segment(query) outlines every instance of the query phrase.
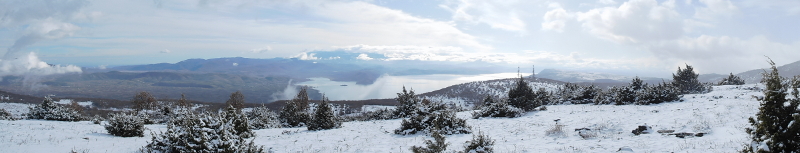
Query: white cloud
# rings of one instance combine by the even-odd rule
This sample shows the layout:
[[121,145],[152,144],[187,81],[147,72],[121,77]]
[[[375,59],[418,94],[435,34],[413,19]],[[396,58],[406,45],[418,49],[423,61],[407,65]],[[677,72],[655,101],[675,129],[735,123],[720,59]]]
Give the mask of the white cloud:
[[88,18],[81,10],[88,2],[83,0],[63,1],[39,1],[17,0],[0,1],[0,14],[4,14],[0,21],[0,29],[11,34],[4,36],[6,40],[14,40],[13,44],[9,47],[0,61],[0,76],[14,75],[17,76],[24,76],[23,86],[30,87],[38,87],[38,79],[31,79],[39,76],[46,75],[68,73],[78,73],[82,72],[81,68],[73,65],[51,65],[39,59],[36,53],[30,52],[25,53],[23,49],[36,43],[42,41],[59,39],[71,36],[82,28],[70,22],[74,20],[83,20]]
[[297,55],[292,57],[293,58],[297,58],[301,60],[317,60],[320,58],[313,56],[316,54],[314,53],[308,53],[304,52],[302,53],[301,53]]
[[267,46],[265,47],[253,49],[250,51],[253,53],[264,53],[272,50],[272,47],[271,46]]
[[449,0],[445,5],[441,5],[441,7],[446,9],[453,13],[452,17],[454,20],[465,21],[476,23],[485,23],[493,28],[511,31],[522,32],[526,31],[526,23],[521,19],[520,14],[525,14],[515,9],[518,5],[518,1],[514,0],[489,1],[475,0]]
[[35,53],[31,52],[26,55],[14,58],[7,58],[0,60],[0,76],[14,75],[17,76],[36,76],[56,74],[69,73],[78,73],[82,72],[81,68],[73,65],[68,65],[64,66],[58,65],[52,65],[52,66],[45,62],[40,60],[38,56]]
[[572,19],[572,15],[562,8],[556,8],[545,13],[542,24],[541,23],[542,29],[543,30],[551,30],[559,32],[563,32],[563,30],[566,24],[567,20]]
[[577,13],[577,17],[578,21],[582,22],[582,26],[591,33],[598,37],[620,43],[636,43],[646,41],[669,40],[679,38],[684,34],[683,28],[683,20],[678,12],[675,11],[668,2],[660,4],[654,0],[632,0],[622,4],[619,8],[608,7],[593,9],[586,12],[581,12]]
[[364,53],[360,54],[356,57],[356,59],[363,60],[370,60],[374,59],[370,57],[366,54],[362,54]]
[[158,52],[162,53],[170,53],[172,52],[168,49],[165,49]]
[[738,12],[738,8],[732,3],[728,0],[698,0],[707,7],[701,7],[696,9],[694,17],[699,19],[710,20],[714,20],[718,18],[729,18]]
[[611,5],[616,4],[618,3],[613,0],[599,0],[598,2],[602,4]]
[[648,49],[661,59],[667,61],[673,61],[673,64],[688,63],[702,69],[707,73],[715,73],[742,72],[748,70],[765,67],[765,60],[764,56],[768,56],[776,61],[785,62],[793,62],[797,60],[796,57],[800,57],[800,41],[790,44],[786,44],[773,42],[762,36],[758,36],[747,39],[743,39],[727,36],[714,36],[703,35],[694,38],[686,37],[672,41],[665,41],[651,44]]

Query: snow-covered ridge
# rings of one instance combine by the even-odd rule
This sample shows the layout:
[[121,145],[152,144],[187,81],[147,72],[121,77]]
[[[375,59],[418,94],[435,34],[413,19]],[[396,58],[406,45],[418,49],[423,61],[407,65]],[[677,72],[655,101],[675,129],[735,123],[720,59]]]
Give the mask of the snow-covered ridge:
[[[470,108],[476,102],[482,101],[487,95],[495,96],[501,98],[506,97],[508,92],[514,87],[519,78],[509,78],[505,79],[501,79],[471,82],[455,85],[438,90],[426,93],[420,95],[420,98],[423,98],[436,101],[441,101],[445,103],[450,104],[464,108]],[[562,83],[548,79],[539,78],[533,79],[529,78],[525,78],[525,80],[535,91],[542,87],[548,91],[553,91],[563,84]]]

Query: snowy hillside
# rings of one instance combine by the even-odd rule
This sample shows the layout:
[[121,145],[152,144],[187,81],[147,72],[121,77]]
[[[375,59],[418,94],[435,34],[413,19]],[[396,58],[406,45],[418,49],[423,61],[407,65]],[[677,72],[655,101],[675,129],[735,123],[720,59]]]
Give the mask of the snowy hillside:
[[[615,152],[629,149],[635,152],[737,152],[748,139],[743,128],[748,127],[747,118],[754,115],[758,110],[759,103],[752,96],[764,96],[759,90],[749,90],[760,86],[751,84],[738,86],[717,86],[712,93],[683,96],[683,102],[672,102],[654,105],[565,105],[547,106],[548,110],[532,112],[517,118],[491,118],[471,119],[471,111],[459,112],[458,116],[465,119],[475,132],[480,131],[496,140],[494,148],[498,152]],[[423,141],[432,138],[424,135],[399,136],[391,132],[400,126],[402,119],[388,120],[347,122],[339,129],[316,131],[308,131],[304,128],[286,128],[255,130],[256,136],[253,142],[275,152],[409,152],[409,147],[424,145]],[[150,141],[150,131],[162,131],[166,129],[166,125],[148,125],[144,137],[134,137],[126,138],[111,136],[99,125],[88,122],[68,122],[29,120],[20,120],[14,121],[0,120],[0,152],[68,152],[73,150],[79,152],[135,152]],[[448,151],[461,150],[465,142],[472,138],[472,134],[448,135],[445,140],[450,144]],[[659,134],[657,130],[674,130],[674,133],[705,133],[703,137],[691,137],[679,138],[673,135]],[[652,127],[651,134],[633,135],[631,131],[644,124]],[[480,91],[489,92],[492,85],[501,86],[506,84],[500,81],[483,85],[473,85]],[[554,127],[556,119],[560,119],[558,124],[563,126],[563,133],[547,134],[550,129]],[[586,128],[590,129],[588,137],[584,139],[573,129]],[[8,109],[16,105],[0,105]]]
[[[420,95],[420,97],[432,100],[445,102],[446,103],[451,104],[465,108],[471,108],[475,102],[481,101],[488,95],[500,97],[506,97],[508,92],[515,84],[518,78],[509,78],[505,79],[500,79],[484,81],[478,81],[465,83],[451,86],[438,90],[426,93]],[[553,91],[563,84],[562,82],[541,78],[534,80],[527,78],[525,80],[534,90],[538,90],[540,88],[544,88],[549,91]]]

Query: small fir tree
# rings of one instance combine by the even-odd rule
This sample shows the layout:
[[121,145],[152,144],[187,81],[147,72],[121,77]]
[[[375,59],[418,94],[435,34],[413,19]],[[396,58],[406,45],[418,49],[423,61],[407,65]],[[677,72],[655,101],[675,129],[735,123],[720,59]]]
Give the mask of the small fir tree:
[[297,95],[293,100],[295,100],[297,104],[298,109],[303,110],[309,110],[310,105],[310,99],[308,95],[307,89],[308,88],[305,87],[301,88]]
[[409,117],[415,114],[418,109],[418,105],[420,105],[421,101],[415,94],[413,90],[407,91],[403,85],[403,88],[402,93],[397,93],[397,98],[394,99],[398,102],[397,109],[395,115],[398,118],[404,118]]
[[534,103],[539,105],[536,107],[543,105],[547,105],[552,103],[551,98],[551,94],[544,88],[540,88],[535,92],[534,96],[535,95]]
[[249,138],[254,136],[254,134],[251,129],[249,122],[249,120],[246,115],[244,115],[241,111],[237,109],[233,106],[232,105],[228,105],[228,106],[225,110],[225,111],[219,113],[221,117],[225,119],[224,122],[228,123],[234,130],[234,134],[235,134],[243,138]]
[[710,88],[706,87],[706,86],[699,82],[698,78],[699,74],[695,73],[692,66],[690,66],[687,64],[685,69],[678,68],[678,71],[673,76],[673,80],[672,85],[678,88],[681,94],[692,94],[705,93],[710,92]]
[[327,98],[323,96],[322,102],[316,107],[312,120],[308,126],[308,130],[314,131],[332,129],[341,127],[341,122],[334,114],[333,110],[330,105]]
[[237,111],[241,111],[242,108],[244,108],[245,100],[244,95],[239,91],[235,91],[237,92],[231,93],[230,98],[226,101],[226,105],[231,106],[233,106]]
[[[761,81],[766,87],[763,98],[759,98],[760,104],[759,113],[756,114],[756,118],[749,118],[749,122],[752,127],[745,130],[750,134],[752,140],[750,144],[745,146],[743,152],[783,152],[787,153],[792,152],[800,152],[800,110],[797,109],[800,104],[800,100],[796,86],[800,84],[800,80],[794,79],[791,84],[785,83],[786,78],[779,76],[778,70],[774,63],[770,59],[771,71],[763,73],[763,78]],[[787,89],[792,88],[792,99],[787,99]]]
[[138,111],[143,110],[151,110],[155,108],[156,106],[156,102],[157,102],[156,98],[152,96],[149,92],[142,91],[135,95],[133,99],[132,98],[133,108],[134,109]]
[[186,98],[185,94],[181,94],[181,97],[176,104],[179,107],[190,108],[192,107],[192,103]]
[[642,82],[644,81],[642,80],[637,76],[631,81],[630,86],[634,91],[644,89],[642,88],[646,87],[646,84]]
[[516,107],[526,111],[530,111],[541,105],[534,102],[536,97],[532,89],[524,79],[521,75],[520,78],[516,82],[514,87],[508,92],[508,96],[509,100],[508,104],[514,107]]
[[284,127],[299,127],[306,126],[310,117],[308,113],[308,103],[307,103],[309,99],[304,87],[293,100],[287,101],[285,106],[284,106],[279,114],[280,120]]
[[718,84],[719,85],[741,85],[745,84],[745,81],[738,76],[736,76],[731,73],[730,74],[727,78],[723,78]]

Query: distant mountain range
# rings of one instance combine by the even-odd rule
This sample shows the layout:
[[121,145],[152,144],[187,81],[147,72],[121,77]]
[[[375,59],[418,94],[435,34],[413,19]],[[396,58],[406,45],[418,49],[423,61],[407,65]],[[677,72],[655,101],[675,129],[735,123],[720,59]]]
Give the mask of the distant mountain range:
[[302,60],[295,58],[289,58],[255,59],[247,58],[236,57],[232,58],[200,59],[190,59],[175,63],[165,63],[141,65],[121,66],[103,70],[94,69],[88,71],[156,71],[179,72],[202,73],[219,73],[245,75],[258,77],[277,76],[302,79],[316,77],[321,77],[328,78],[334,81],[354,81],[358,84],[371,84],[379,77],[384,74],[395,75],[457,74],[476,74],[497,73],[502,71],[498,70],[495,65],[479,62],[467,62],[459,63],[436,61],[406,61],[402,60],[394,61],[381,61],[359,60],[340,59],[326,60]]
[[[610,74],[600,73],[589,73],[585,72],[569,71],[550,69],[544,69],[535,76],[541,78],[546,78],[566,82],[570,82],[575,83],[579,82],[590,83],[629,83],[636,76],[626,76]],[[647,77],[639,77],[646,82],[661,82],[663,78]]]
[[[535,77],[546,78],[565,82],[580,83],[590,83],[609,84],[628,83],[635,77],[631,76],[626,76],[601,73],[594,73],[549,69],[545,69],[535,75],[537,76]],[[734,74],[735,75],[740,77],[746,81],[746,83],[757,83],[762,79],[762,74],[767,68],[762,69],[757,69]],[[781,76],[790,77],[800,75],[800,61],[795,62],[777,67]],[[697,77],[700,82],[709,82],[716,83],[727,77],[730,74],[702,74]],[[639,77],[647,83],[658,83],[662,81],[669,81],[673,79],[671,78]]]

